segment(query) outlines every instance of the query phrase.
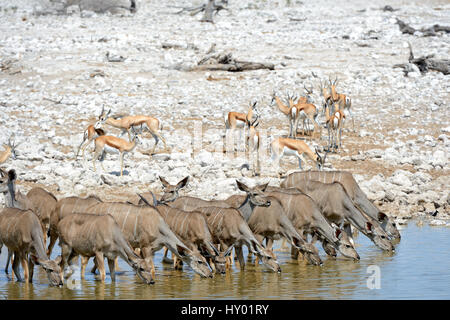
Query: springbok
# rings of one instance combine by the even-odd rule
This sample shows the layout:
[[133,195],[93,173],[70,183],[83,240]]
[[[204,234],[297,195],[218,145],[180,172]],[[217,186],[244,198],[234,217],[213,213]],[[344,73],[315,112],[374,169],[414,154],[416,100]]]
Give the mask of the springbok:
[[[343,256],[356,260],[360,259],[347,234],[341,229],[334,224],[330,224],[324,216],[317,205],[312,198],[296,189],[287,189],[269,186],[265,193],[277,199],[281,204],[285,212],[300,235],[303,235],[305,242],[309,234],[312,238],[313,243],[318,236],[322,241],[322,245],[326,253],[332,256],[336,256],[336,250],[340,252]],[[294,258],[298,255],[296,247],[292,247],[291,253]],[[332,248],[327,247],[327,243],[331,244]]]
[[77,152],[75,158],[77,160],[80,150],[82,150],[82,156],[83,162],[85,159],[85,150],[93,140],[100,136],[104,136],[106,134],[104,130],[99,126],[101,126],[99,122],[98,121],[93,125],[89,125],[83,134],[83,139],[77,150]]
[[95,139],[95,147],[94,152],[93,163],[94,173],[96,170],[95,163],[101,154],[100,162],[104,171],[103,162],[106,153],[119,153],[119,157],[121,166],[120,175],[122,178],[123,174],[123,160],[124,154],[132,152],[140,141],[138,136],[135,131],[133,137],[129,142],[123,139],[114,136],[106,135],[100,136]]
[[28,282],[32,282],[34,264],[40,265],[46,272],[51,286],[62,286],[62,274],[59,266],[59,262],[50,260],[45,253],[43,234],[41,224],[37,216],[30,210],[23,210],[15,208],[5,208],[0,213],[0,251],[3,244],[7,246],[9,252],[14,252],[13,268],[17,281],[23,281],[19,269],[19,263],[21,263],[24,271],[24,279]]
[[16,158],[16,148],[18,145],[19,144],[15,145],[14,142],[13,140],[12,142],[12,136],[11,136],[8,141],[8,143],[3,146],[4,150],[5,151],[0,152],[0,164],[5,163],[9,158],[10,156],[14,161]]
[[328,149],[330,152],[333,148],[337,150],[342,148],[342,130],[343,124],[345,117],[345,113],[341,110],[336,108],[334,102],[331,102],[331,108],[327,107],[326,116],[326,124],[328,131]]
[[104,113],[100,116],[99,123],[105,123],[114,127],[122,130],[121,137],[126,131],[128,134],[128,136],[130,143],[132,139],[131,130],[133,129],[136,131],[140,126],[141,132],[145,129],[147,129],[155,140],[155,143],[151,152],[152,154],[155,150],[160,139],[164,145],[164,150],[168,149],[167,148],[166,142],[159,131],[163,130],[162,129],[162,124],[159,119],[149,116],[142,115],[128,116],[124,116],[120,118],[109,117],[111,110],[111,108],[108,112]]
[[74,213],[63,218],[58,224],[57,228],[60,241],[62,259],[61,264],[62,269],[80,255],[87,258],[96,256],[96,264],[99,270],[101,281],[104,281],[106,276],[104,265],[104,258],[107,257],[111,280],[115,282],[115,259],[119,256],[136,271],[137,275],[147,284],[154,284],[154,279],[151,266],[147,262],[136,255],[126,240],[119,227],[112,216],[108,214],[102,215]]
[[[307,125],[310,121],[314,127],[314,132],[318,132],[320,138],[321,134],[321,126],[317,123],[318,109],[313,103],[311,96],[313,93],[313,89],[312,84],[308,90],[304,84],[304,88],[306,93],[306,97],[300,97],[296,104],[294,104],[298,107],[299,113],[299,119],[302,120],[302,135],[305,136],[305,128],[307,128],[307,131],[310,131]],[[297,132],[297,127],[295,129]],[[297,125],[298,127],[298,122]]]
[[271,151],[272,153],[271,160],[273,164],[274,160],[278,166],[281,157],[285,155],[290,156],[295,156],[298,158],[299,166],[300,170],[302,170],[301,161],[307,162],[304,157],[305,154],[312,160],[319,170],[321,170],[325,163],[327,153],[326,151],[324,157],[320,156],[319,152],[315,148],[315,154],[304,141],[287,138],[279,137],[274,140],[271,144]]
[[225,134],[227,141],[227,145],[231,145],[230,138],[233,138],[232,144],[235,152],[236,150],[234,143],[235,134],[236,130],[239,130],[239,141],[242,141],[242,131],[246,129],[251,124],[258,124],[259,118],[259,113],[256,106],[257,102],[253,100],[253,103],[250,103],[247,113],[243,113],[237,112],[232,111],[224,114],[224,119],[226,130]]
[[[246,142],[249,158],[253,158],[252,165],[252,171],[254,176],[259,176],[261,168],[260,163],[260,152],[261,140],[260,133],[256,129],[259,123],[255,119],[253,122],[248,124],[248,128]],[[256,161],[256,167],[254,162]]]
[[330,92],[327,105],[330,107],[330,104],[333,103],[337,104],[338,109],[343,111],[344,113],[348,112],[352,119],[353,131],[355,131],[354,126],[354,118],[351,109],[351,99],[347,96],[344,94],[337,93],[336,89],[337,81],[338,83],[338,79],[337,76],[333,82],[329,78],[329,86]]
[[289,133],[288,137],[291,138],[296,138],[297,132],[296,128],[298,127],[299,115],[300,109],[299,111],[298,106],[293,101],[297,98],[287,94],[287,96],[288,106],[286,106],[277,95],[273,91],[271,105],[274,101],[281,112],[288,116],[290,128],[289,129]]
[[388,251],[394,251],[394,247],[389,240],[389,236],[381,227],[377,220],[370,217],[357,208],[345,190],[342,184],[338,182],[328,183],[324,183],[317,181],[301,180],[296,182],[294,187],[311,197],[318,205],[325,216],[329,221],[343,227],[353,243],[351,236],[351,230],[350,225],[352,225],[366,236],[377,246],[383,250]]
[[358,208],[366,214],[379,222],[381,226],[388,234],[392,239],[400,239],[401,236],[393,219],[389,217],[378,209],[367,197],[365,193],[361,189],[354,178],[352,173],[343,171],[309,171],[307,172],[294,172],[287,176],[285,180],[281,182],[281,187],[286,188],[292,188],[296,186],[297,182],[310,180],[317,181],[324,183],[340,182],[344,187],[347,193]]

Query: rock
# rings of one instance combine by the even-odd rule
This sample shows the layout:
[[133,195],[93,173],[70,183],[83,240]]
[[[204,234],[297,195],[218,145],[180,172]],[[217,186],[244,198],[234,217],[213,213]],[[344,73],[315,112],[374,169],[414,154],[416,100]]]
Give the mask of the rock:
[[447,157],[445,152],[441,150],[434,151],[431,163],[434,167],[440,166],[441,168],[445,167],[448,161],[448,157]]
[[441,226],[446,225],[446,222],[442,220],[441,220],[436,219],[431,221],[430,220],[429,225],[434,226]]

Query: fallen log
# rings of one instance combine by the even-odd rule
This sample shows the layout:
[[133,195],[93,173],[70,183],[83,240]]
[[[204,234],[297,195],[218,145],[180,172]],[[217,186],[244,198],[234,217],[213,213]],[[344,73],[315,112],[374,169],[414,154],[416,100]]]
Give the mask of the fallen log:
[[192,67],[190,71],[221,71],[238,72],[250,70],[265,69],[274,70],[274,64],[270,63],[264,63],[247,61],[239,60],[233,58],[231,53],[225,54],[222,53],[218,54],[211,54],[202,59],[198,63],[196,67]]
[[181,10],[177,12],[176,13],[176,14],[180,14],[184,12],[190,12],[190,16],[194,16],[201,12],[205,12],[204,13],[203,17],[199,20],[202,22],[209,22],[214,23],[213,19],[213,15],[218,13],[219,11],[223,10],[227,10],[229,9],[225,7],[228,5],[228,0],[222,0],[216,4],[215,0],[208,0],[208,3],[200,5],[201,6],[191,7],[179,7],[171,6],[177,8],[181,8]]
[[407,77],[408,73],[414,71],[410,64],[416,65],[422,74],[427,72],[431,70],[437,71],[442,73],[445,75],[450,74],[450,59],[438,59],[434,58],[434,55],[430,55],[422,57],[415,58],[413,53],[411,44],[408,41],[409,52],[410,50],[409,60],[408,58],[409,64],[397,64],[392,67],[397,68],[402,68]]
[[424,36],[437,36],[439,31],[440,32],[450,33],[450,26],[442,26],[438,24],[436,24],[430,27],[426,28],[424,27],[420,29],[416,29],[407,24],[401,20],[397,18],[397,22],[396,22],[399,26],[401,32],[405,34],[409,34],[414,35],[416,31],[422,32]]

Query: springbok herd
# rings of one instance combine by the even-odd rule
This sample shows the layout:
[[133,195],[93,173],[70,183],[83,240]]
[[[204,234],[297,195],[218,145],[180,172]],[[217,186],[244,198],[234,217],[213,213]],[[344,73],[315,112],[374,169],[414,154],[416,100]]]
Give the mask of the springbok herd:
[[[5,272],[9,273],[9,262],[16,280],[23,281],[20,270],[22,264],[25,281],[32,281],[34,265],[40,265],[47,273],[50,285],[63,286],[63,280],[73,274],[73,268],[81,255],[81,274],[82,278],[89,258],[94,257],[93,273],[98,269],[101,281],[105,279],[104,258],[108,261],[111,279],[115,281],[115,272],[118,256],[127,262],[145,283],[150,284],[155,282],[154,253],[164,247],[163,263],[171,263],[175,269],[182,270],[183,262],[202,277],[212,277],[213,272],[225,274],[235,260],[232,256],[233,247],[241,270],[246,268],[242,245],[247,246],[249,255],[255,255],[254,263],[263,265],[274,272],[282,272],[272,247],[275,240],[284,239],[291,247],[291,257],[315,265],[321,265],[322,261],[315,243],[319,240],[327,255],[334,257],[339,253],[348,259],[359,260],[352,237],[352,226],[366,236],[382,250],[394,251],[393,240],[401,237],[394,222],[367,199],[350,172],[336,171],[302,171],[291,173],[276,187],[265,184],[251,187],[236,179],[236,185],[241,192],[224,200],[209,200],[188,196],[179,196],[179,191],[188,184],[188,176],[172,186],[165,178],[159,176],[163,189],[163,194],[144,193],[126,202],[105,202],[93,195],[86,198],[70,197],[59,199],[41,187],[34,187],[25,195],[16,190],[16,169],[0,170],[0,190],[4,194],[6,207],[0,211],[0,251],[3,245],[9,250]],[[77,154],[82,150],[83,160],[86,147],[93,141],[95,145],[93,165],[100,156],[102,160],[107,152],[120,153],[121,176],[123,172],[123,155],[133,150],[139,141],[138,132],[147,129],[155,140],[154,151],[160,139],[165,144],[159,120],[148,116],[131,116],[113,117],[103,109],[97,122],[87,128]],[[318,151],[314,154],[304,142],[296,139],[298,122],[302,118],[304,134],[306,120],[313,122],[315,133],[320,127],[316,120],[318,113],[309,96],[296,99],[288,94],[287,107],[274,92],[273,99],[280,110],[288,116],[290,125],[289,137],[275,139],[271,146],[275,158],[290,152],[297,156],[301,165],[302,154],[306,153],[321,168],[324,162]],[[339,147],[334,138],[342,128],[342,122],[351,105],[350,98],[336,92],[336,81],[329,81],[328,89],[321,87],[324,100],[323,108],[329,133],[329,149]],[[256,128],[259,122],[259,115],[254,102],[246,114],[230,112],[225,119],[227,129],[247,127],[247,141],[249,150],[258,149],[259,137]],[[127,132],[129,140],[107,135],[101,127],[105,123]],[[11,156],[15,160],[15,146],[11,139],[0,156],[1,164]],[[52,249],[58,239],[62,254],[50,261]],[[309,95],[313,90],[305,88]],[[167,257],[170,250],[172,258]]]

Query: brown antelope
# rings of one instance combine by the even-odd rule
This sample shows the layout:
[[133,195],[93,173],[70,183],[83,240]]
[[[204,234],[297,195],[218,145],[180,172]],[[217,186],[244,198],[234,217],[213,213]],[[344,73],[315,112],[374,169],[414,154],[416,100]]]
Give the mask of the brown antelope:
[[351,232],[350,225],[352,225],[370,239],[375,245],[384,250],[393,252],[394,248],[389,240],[389,236],[381,227],[377,220],[372,218],[364,213],[356,207],[345,190],[342,184],[338,182],[328,183],[324,183],[317,181],[302,180],[296,181],[295,185],[284,184],[284,186],[296,188],[309,196],[317,203],[325,217],[331,222],[343,227],[351,240]]
[[[313,125],[315,129],[314,131],[317,132],[319,131],[319,138],[321,134],[320,128],[321,129],[320,125],[318,124],[316,119],[318,115],[318,111],[316,107],[313,103],[311,95],[313,94],[313,88],[311,85],[309,89],[304,85],[304,88],[306,93],[306,97],[300,97],[295,105],[298,107],[299,113],[299,117],[302,121],[302,134],[304,137],[305,133],[306,124],[310,121]],[[297,132],[297,127],[295,129]],[[308,130],[309,132],[309,127]]]
[[[155,270],[153,260],[153,254],[164,246],[168,248],[172,253],[188,265],[196,273],[203,277],[211,277],[211,271],[203,256],[201,256],[198,252],[190,250],[177,236],[171,229],[158,211],[154,207],[133,205],[129,203],[111,202],[102,202],[94,205],[84,210],[83,213],[96,214],[110,214],[119,226],[126,239],[134,250],[139,249],[141,255],[151,267],[153,279],[155,276]],[[82,275],[84,272],[87,261],[85,259],[82,263]]]
[[77,160],[80,150],[82,150],[82,157],[84,161],[85,159],[85,150],[93,140],[100,136],[104,136],[105,135],[105,131],[104,130],[100,128],[100,126],[99,122],[97,122],[93,125],[89,125],[83,134],[83,139],[77,150],[77,152],[75,158]]
[[[307,234],[311,236],[314,242],[317,236],[322,240],[322,244],[325,251],[328,255],[336,256],[336,250],[340,252],[343,256],[356,260],[360,259],[347,234],[335,225],[328,222],[313,199],[297,189],[287,189],[269,186],[266,190],[266,194],[276,198],[281,204],[285,212],[300,235],[303,235],[305,242],[307,239]],[[297,249],[292,247],[292,254],[294,258],[297,256]],[[327,246],[328,242],[332,246],[331,250]]]
[[59,266],[59,262],[50,260],[45,252],[42,228],[38,217],[30,210],[23,210],[15,208],[5,208],[0,213],[0,250],[3,244],[8,248],[8,251],[14,253],[13,268],[17,281],[23,281],[19,269],[19,263],[21,263],[24,271],[24,277],[26,282],[32,282],[34,264],[40,265],[46,272],[51,286],[62,286],[62,274]]
[[281,157],[285,155],[291,156],[295,156],[298,158],[299,166],[300,170],[302,170],[301,161],[307,162],[303,156],[305,154],[314,162],[319,170],[321,170],[325,162],[327,154],[322,158],[316,148],[314,153],[304,141],[287,138],[280,137],[275,139],[271,144],[271,149],[272,155],[271,160],[277,164],[278,164]]
[[260,133],[255,129],[258,125],[257,119],[251,123],[248,124],[248,128],[246,141],[247,149],[249,154],[249,158],[251,157],[252,158],[256,157],[256,169],[254,164],[253,162],[252,167],[253,175],[258,176],[260,173],[261,168],[260,163],[260,148],[261,142]]
[[12,136],[11,136],[8,141],[8,143],[3,146],[4,150],[5,151],[0,152],[0,164],[4,163],[8,160],[10,156],[14,161],[16,158],[16,147],[19,145],[15,145],[14,142],[13,140],[12,142]]
[[326,115],[326,124],[328,131],[328,150],[330,151],[334,148],[335,150],[342,148],[342,132],[343,122],[345,118],[345,115],[343,111],[339,109],[336,109],[334,102],[331,102],[331,108],[327,108]]
[[132,139],[131,128],[137,130],[139,126],[142,134],[143,129],[147,129],[153,137],[155,141],[155,143],[151,152],[153,154],[160,139],[164,145],[164,149],[168,149],[167,148],[166,142],[159,131],[162,130],[162,123],[156,118],[149,116],[142,115],[128,116],[124,116],[120,118],[108,117],[111,111],[111,109],[106,113],[104,113],[100,116],[99,123],[103,124],[104,123],[120,129],[122,130],[121,136],[127,131],[130,143]]
[[357,207],[366,214],[379,222],[381,226],[391,238],[400,239],[401,237],[394,221],[381,211],[368,199],[366,195],[361,189],[354,178],[352,173],[343,171],[310,171],[306,172],[296,172],[289,174],[281,184],[282,188],[295,187],[296,183],[300,181],[309,181],[307,180],[319,181],[325,183],[339,182],[344,186],[345,190]]
[[50,239],[47,251],[47,255],[50,257],[54,246],[58,237],[57,226],[60,220],[66,216],[73,213],[78,212],[83,212],[89,207],[95,204],[103,202],[98,197],[91,195],[90,197],[84,198],[75,197],[75,196],[65,198],[58,200],[50,216],[49,235]]
[[[167,184],[164,189],[164,195],[162,196],[169,205],[176,208],[187,211],[194,211],[198,208],[210,207],[221,208],[230,208],[230,205],[223,201],[219,200],[210,200],[210,201],[187,196],[182,197],[178,197],[178,192],[180,188],[170,185],[166,182]],[[270,201],[266,201],[262,192],[263,187],[261,186],[253,188],[250,188],[239,181],[236,181],[238,188],[242,191],[246,192],[247,196],[234,207],[243,215],[250,216],[256,206],[266,206],[270,205]],[[268,257],[273,257],[273,253],[267,251],[263,251],[259,253],[262,254],[261,260],[264,265],[270,269],[276,271],[278,267],[274,260]],[[162,179],[163,186],[165,184],[164,179]],[[181,181],[176,185],[179,186]]]
[[[253,233],[261,244],[265,238],[266,242],[266,249],[273,253],[272,247],[275,240],[284,239],[288,241],[297,249],[301,251],[303,255],[310,264],[317,265],[321,265],[322,263],[317,248],[312,244],[307,243],[305,239],[301,236],[292,224],[279,201],[267,193],[267,184],[258,187],[263,189],[267,199],[269,199],[271,204],[265,207],[256,207],[251,215],[243,215]],[[234,207],[246,197],[242,195],[234,195],[223,201]]]
[[[242,141],[242,131],[248,128],[249,124],[258,124],[259,115],[258,111],[256,107],[257,102],[255,101],[252,103],[250,103],[247,113],[234,112],[234,111],[229,112],[224,115],[224,119],[226,128],[226,132],[227,144],[229,145],[228,141],[232,136],[233,140],[236,130],[239,130],[239,141]],[[236,151],[236,148],[233,149]],[[233,145],[234,147],[234,140]]]
[[140,142],[139,138],[135,132],[131,141],[127,141],[123,139],[113,136],[105,135],[95,138],[95,147],[94,152],[93,163],[94,173],[96,170],[95,163],[101,154],[101,158],[100,161],[104,171],[103,162],[106,153],[119,153],[120,164],[121,164],[120,176],[123,176],[123,160],[124,154],[131,152],[135,149],[136,145]]
[[119,256],[136,271],[137,275],[147,284],[154,284],[154,279],[151,266],[147,262],[136,255],[122,233],[119,227],[112,216],[108,214],[102,215],[74,213],[63,218],[58,224],[57,228],[60,241],[62,259],[61,264],[62,269],[80,255],[85,258],[96,257],[96,264],[99,270],[101,281],[104,281],[106,276],[103,259],[107,257],[111,280],[115,282],[115,259]]
[[282,101],[276,94],[277,93],[273,92],[272,97],[272,103],[271,101],[272,105],[274,101],[281,112],[288,116],[290,128],[289,129],[289,133],[288,137],[292,138],[296,138],[297,133],[296,131],[297,126],[298,128],[299,114],[300,110],[299,110],[297,105],[294,104],[294,100],[297,98],[287,94],[288,107]]
[[336,79],[332,82],[330,78],[329,81],[329,88],[331,92],[330,91],[328,102],[327,104],[329,108],[332,102],[336,104],[338,109],[343,111],[344,113],[348,112],[352,119],[353,131],[355,131],[354,126],[354,118],[351,109],[351,99],[344,94],[337,93],[336,91],[336,87],[338,80],[337,76]]

